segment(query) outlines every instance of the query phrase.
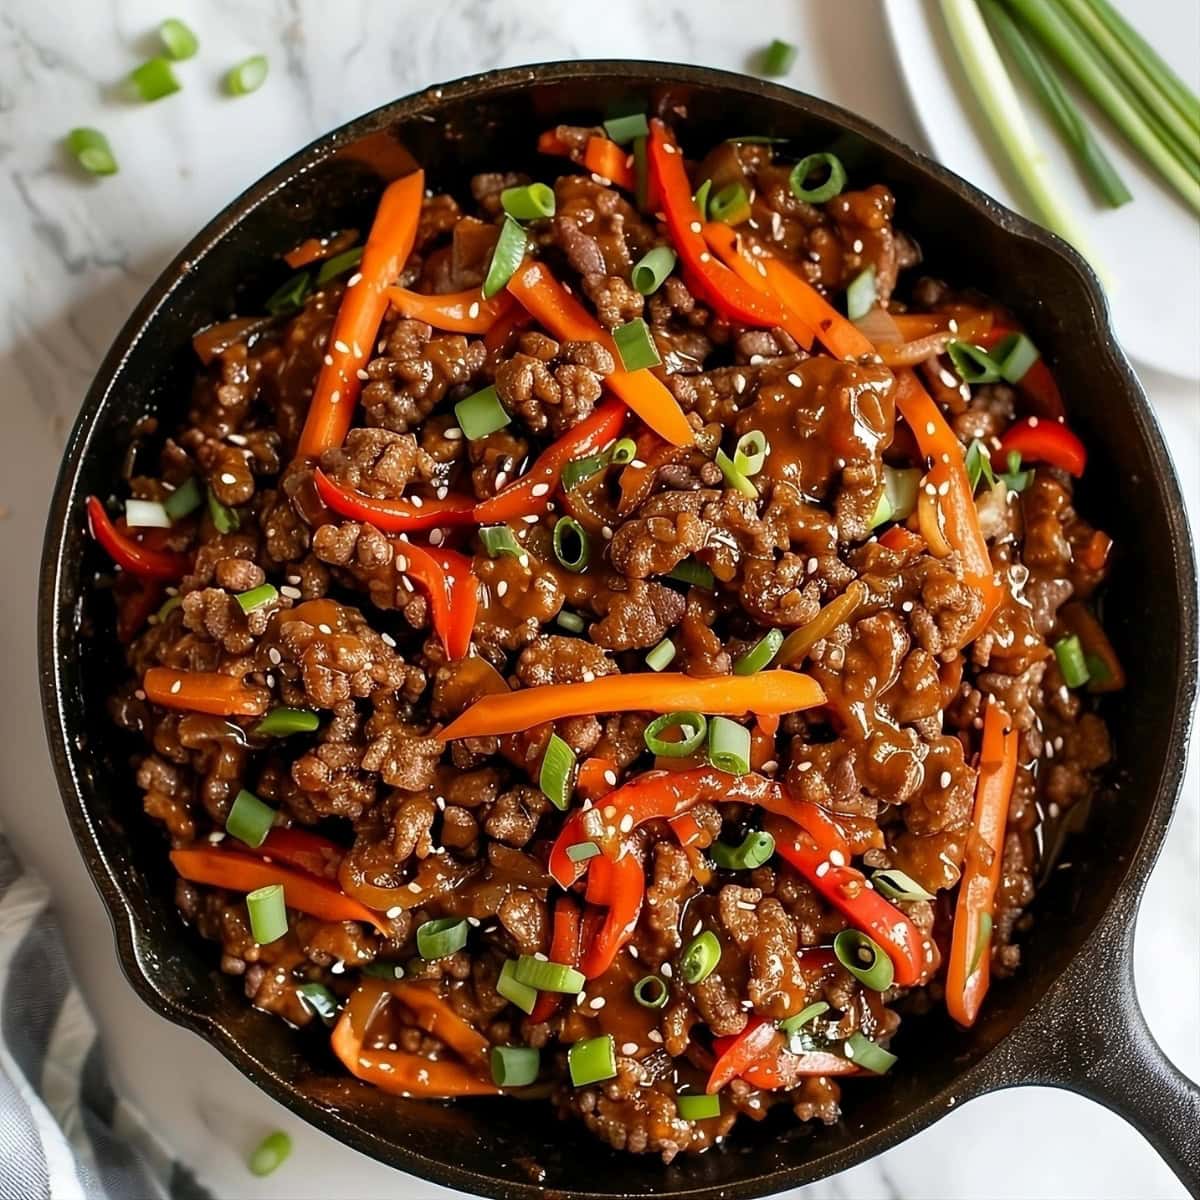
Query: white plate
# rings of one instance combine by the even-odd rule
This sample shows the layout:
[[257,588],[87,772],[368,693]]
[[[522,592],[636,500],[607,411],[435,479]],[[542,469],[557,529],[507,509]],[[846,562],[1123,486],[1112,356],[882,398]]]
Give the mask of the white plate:
[[[1143,163],[1104,117],[1075,94],[1091,125],[1135,199],[1116,210],[1093,200],[1064,146],[1011,68],[1036,138],[1050,160],[1063,197],[1078,218],[1105,276],[1118,337],[1131,356],[1142,363],[1188,379],[1200,379],[1200,224],[1185,203]],[[937,0],[885,0],[885,10],[899,69],[933,153],[945,165],[1010,207],[1031,215],[982,116],[950,42]],[[1118,5],[1141,33],[1193,89],[1200,88],[1200,5],[1194,0],[1119,0]]]

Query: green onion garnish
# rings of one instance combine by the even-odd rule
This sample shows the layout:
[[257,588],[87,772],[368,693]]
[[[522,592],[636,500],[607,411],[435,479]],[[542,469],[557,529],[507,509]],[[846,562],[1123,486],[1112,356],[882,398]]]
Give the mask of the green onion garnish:
[[991,357],[997,364],[1002,378],[1012,384],[1019,383],[1040,357],[1039,351],[1029,338],[1023,333],[1008,334],[991,349]]
[[752,675],[766,668],[774,658],[784,641],[784,634],[779,629],[771,629],[752,647],[738,658],[733,665],[733,674],[738,675]]
[[562,516],[556,523],[553,533],[553,547],[555,555],[561,565],[569,571],[579,573],[585,569],[591,557],[590,538],[582,525],[571,516]]
[[416,929],[416,942],[420,957],[427,961],[433,961],[447,957],[464,948],[467,944],[469,927],[465,918],[444,917],[426,921]]
[[284,889],[282,884],[272,884],[249,892],[246,896],[246,903],[252,936],[259,945],[269,944],[284,936],[288,929]]
[[713,220],[724,222],[731,225],[737,225],[749,218],[751,214],[750,200],[742,183],[734,182],[720,189],[709,201],[709,215]]
[[316,277],[316,286],[321,286],[358,266],[361,262],[364,247],[357,246],[324,260],[318,270]]
[[693,195],[693,201],[699,213],[702,221],[707,219],[708,211],[708,203],[712,185],[712,180],[710,178],[704,180]]
[[1086,660],[1079,637],[1075,633],[1061,639],[1054,644],[1054,652],[1065,683],[1069,688],[1078,688],[1083,686],[1091,679]]
[[338,1013],[338,1002],[331,990],[319,983],[309,982],[299,985],[296,989],[303,1005],[311,1011],[321,1020],[330,1025],[336,1018]]
[[677,257],[673,250],[666,246],[657,246],[646,253],[634,266],[631,275],[632,282],[637,291],[646,296],[655,293],[671,273],[676,265]]
[[485,526],[478,528],[478,535],[489,557],[496,558],[503,554],[519,558],[526,553],[516,538],[510,526],[505,525]]
[[670,638],[665,638],[646,654],[645,659],[646,664],[654,671],[662,671],[672,662],[676,654],[676,647]]
[[197,53],[199,43],[193,31],[179,18],[167,18],[159,26],[159,36],[170,58],[179,61],[191,58]]
[[780,76],[785,75],[791,70],[799,51],[794,44],[778,39],[774,39],[763,53],[760,69],[760,73],[766,76]]
[[633,371],[658,365],[661,361],[659,353],[645,320],[639,317],[613,330],[612,337],[615,344],[624,370]]
[[645,113],[639,113],[609,119],[603,122],[603,126],[609,138],[613,141],[623,145],[633,142],[637,138],[648,136],[649,130],[647,119]]
[[585,988],[586,980],[582,973],[570,965],[542,960],[530,955],[521,955],[516,964],[513,974],[517,981],[539,991],[546,991],[565,994],[577,993]]
[[228,93],[233,96],[243,96],[258,90],[266,80],[268,73],[268,59],[263,55],[254,55],[231,68],[225,76],[225,86]]
[[651,974],[643,977],[633,986],[633,994],[637,1004],[650,1009],[659,1009],[665,1006],[669,997],[669,988],[667,984],[660,976]]
[[746,774],[750,769],[750,759],[751,737],[749,729],[725,716],[714,716],[709,723],[708,756],[710,763],[719,770],[736,775]]
[[65,141],[66,147],[82,168],[92,174],[99,175],[109,175],[117,173],[118,165],[106,137],[98,130],[88,127],[78,127],[70,130]]
[[522,1087],[533,1083],[537,1078],[540,1067],[540,1055],[537,1049],[525,1046],[493,1046],[490,1053],[490,1065],[492,1080],[499,1087]]
[[702,1120],[721,1116],[721,1104],[719,1095],[713,1094],[694,1093],[677,1096],[677,1108],[679,1116],[685,1120]]
[[702,981],[710,975],[719,963],[722,954],[721,945],[715,934],[710,930],[706,930],[691,941],[685,950],[680,960],[679,969],[686,982],[693,985]]
[[249,1170],[256,1176],[266,1176],[275,1171],[290,1155],[292,1148],[292,1140],[286,1132],[276,1131],[264,1138],[252,1153],[248,1161]]
[[733,460],[734,467],[745,476],[749,477],[757,474],[762,470],[769,447],[765,434],[758,430],[751,430],[740,437],[736,445]]
[[890,520],[892,516],[892,510],[891,503],[885,487],[880,494],[869,524],[869,528],[874,529]]
[[169,528],[172,520],[161,502],[130,498],[125,503],[125,518],[127,526],[133,528]]
[[228,813],[225,824],[226,833],[254,849],[261,846],[273,825],[277,812],[248,790],[242,789],[237,795]]
[[983,442],[979,439],[974,439],[969,446],[964,457],[964,463],[970,485],[973,493],[977,488],[981,478],[985,480],[989,487],[994,487],[996,480],[991,464],[989,451]]
[[856,1031],[843,1044],[843,1052],[847,1058],[872,1073],[885,1074],[897,1060],[896,1056],[869,1039],[860,1032]]
[[874,888],[887,899],[911,901],[920,900],[930,900],[935,898],[910,876],[896,868],[876,870],[871,877],[871,882]]
[[715,590],[715,578],[711,570],[703,565],[692,560],[686,560],[676,565],[665,577],[676,581],[710,590]]
[[872,938],[856,929],[844,929],[835,936],[833,943],[834,952],[839,962],[865,986],[880,992],[886,991],[892,984],[894,976],[894,965],[891,958]]
[[[662,757],[687,757],[698,751],[703,744],[708,730],[708,723],[704,715],[694,711],[679,711],[661,715],[653,720],[644,730],[644,741],[647,748],[652,754]],[[677,730],[679,735],[676,740],[662,737],[667,730]]]
[[166,619],[172,611],[181,606],[182,600],[180,595],[169,596],[157,611],[154,618],[155,623],[160,623]]
[[566,847],[566,853],[569,860],[576,863],[586,861],[601,854],[600,848],[594,841],[586,841]]
[[180,90],[180,85],[175,77],[169,60],[164,57],[154,57],[134,69],[129,76],[129,81],[139,97],[145,101],[154,101]]
[[607,1034],[575,1042],[568,1050],[568,1064],[573,1086],[579,1087],[614,1078],[616,1073],[615,1039]]
[[981,911],[978,920],[976,941],[969,969],[967,973],[968,978],[974,974],[989,943],[993,923],[991,914],[986,911]]
[[284,706],[279,706],[268,712],[252,731],[255,735],[283,737],[299,733],[313,732],[319,727],[320,719],[316,712]]
[[544,183],[537,182],[527,185],[510,187],[503,190],[500,196],[501,205],[508,215],[518,220],[532,220],[554,216],[556,207],[555,195],[552,189]]
[[556,734],[551,734],[542,761],[539,774],[539,785],[543,793],[560,811],[565,811],[570,801],[576,759],[574,752],[566,741]]
[[562,628],[574,633],[580,633],[584,630],[586,623],[583,617],[575,613],[563,609],[556,615],[556,623]]
[[847,314],[850,320],[856,321],[866,316],[875,304],[877,297],[875,267],[873,263],[863,270],[847,287]]
[[948,344],[947,351],[961,379],[968,384],[980,384],[998,381],[1001,377],[999,366],[989,353],[979,346],[956,340]]
[[595,474],[605,466],[609,460],[607,455],[603,453],[599,453],[569,461],[564,466],[561,473],[561,484],[565,491],[572,491],[579,483]]
[[248,614],[275,601],[278,597],[278,590],[269,583],[264,583],[245,592],[236,594],[235,598],[244,613]]
[[[813,153],[800,160],[793,169],[789,177],[789,187],[798,200],[813,204],[824,203],[841,193],[847,181],[847,174],[839,158],[831,153]],[[808,177],[822,168],[826,171],[824,181],[811,187],[807,186]]]
[[757,499],[759,494],[755,484],[737,468],[734,462],[722,449],[717,449],[714,460],[721,470],[727,484],[741,494],[751,498]]
[[805,1007],[798,1013],[780,1022],[779,1029],[785,1036],[789,1038],[798,1032],[805,1024],[828,1011],[831,1005],[824,1001],[817,1001]]
[[884,487],[883,498],[887,500],[888,514],[883,520],[904,520],[914,512],[917,506],[919,488],[922,472],[919,468],[898,469],[883,465]]
[[767,831],[755,830],[747,833],[741,844],[735,847],[719,842],[715,843],[710,850],[710,855],[717,866],[729,870],[753,870],[763,865],[773,856],[775,849],[775,838]]
[[508,958],[504,963],[497,981],[497,992],[527,1014],[531,1013],[537,1001],[537,989],[521,982],[516,977],[517,960]]
[[300,309],[311,289],[311,275],[307,272],[298,272],[285,281],[265,302],[265,310],[273,316],[288,315]]
[[1034,477],[1034,469],[1021,470],[1022,457],[1018,451],[1011,451],[1007,456],[1007,471],[998,476],[1003,481],[1008,490],[1019,493],[1025,490]]
[[485,299],[490,298],[502,290],[520,265],[526,253],[528,242],[525,231],[511,216],[506,214],[483,286],[482,293]]
[[210,488],[207,494],[207,504],[210,517],[217,531],[222,534],[227,534],[240,529],[240,516],[236,510],[225,505],[217,499]]
[[199,483],[195,476],[189,476],[187,480],[168,495],[162,505],[172,521],[178,520],[196,510],[203,502],[203,493]]
[[454,408],[457,422],[468,439],[475,441],[509,425],[511,418],[500,402],[494,385],[489,385],[458,402]]
[[617,465],[624,465],[630,463],[636,457],[637,449],[636,443],[632,438],[624,437],[615,442],[608,453],[610,462]]
[[372,977],[390,980],[398,980],[405,977],[405,966],[398,962],[383,960],[377,960],[362,968],[364,974]]

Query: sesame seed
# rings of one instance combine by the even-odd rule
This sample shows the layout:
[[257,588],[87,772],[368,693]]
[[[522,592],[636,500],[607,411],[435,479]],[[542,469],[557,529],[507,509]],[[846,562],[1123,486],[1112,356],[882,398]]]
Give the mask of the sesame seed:
[[631,831],[633,827],[634,821],[632,814],[626,813],[621,819],[619,826],[620,833],[627,833]]
[[549,484],[544,482],[535,485],[531,490],[531,495],[535,497],[540,497],[546,495],[550,490]]
[[496,592],[498,598],[502,598],[507,593],[508,587],[508,581],[501,579],[497,585]]
[[526,514],[522,519],[525,524],[537,524],[540,518],[537,514]]
[[621,1053],[627,1056],[635,1055],[639,1049],[637,1043],[627,1042],[621,1046]]
[[333,974],[342,974],[345,970],[345,963],[340,960],[332,964],[330,969]]
[[673,144],[668,142],[663,145],[664,153],[669,154],[673,154],[677,152]]
[[704,263],[711,261],[711,255],[708,251],[703,251],[699,256],[699,260]]
[[173,681],[169,690],[171,694],[178,694],[182,688],[182,679],[177,679]]
[[589,1007],[594,1010],[598,1011],[606,1006],[606,998],[602,996],[597,996],[590,1000]]
[[830,863],[823,861],[815,868],[815,874],[817,878],[823,878],[828,872],[830,868]]
[[949,787],[949,786],[952,781],[952,773],[947,770],[942,772],[939,778],[940,787],[944,789]]
[[226,836],[225,831],[214,831],[207,836],[210,843],[215,845],[223,841]]
[[346,354],[350,353],[350,348],[344,341],[339,339],[334,342],[334,348],[341,353]]
[[327,635],[333,634],[331,626],[326,623],[320,623],[317,627],[320,632]]
[[408,883],[407,887],[410,892],[414,894],[420,894],[423,890],[420,884],[415,881]]
[[695,221],[690,223],[689,228],[691,232],[699,234],[702,230],[701,222]]
[[387,909],[385,915],[390,919],[394,919],[400,916],[404,910],[402,906],[397,905]]
[[740,373],[733,376],[733,383],[735,391],[739,395],[743,393],[746,386],[746,378]]
[[819,564],[818,560],[815,556],[809,558],[806,563],[806,573],[811,574],[817,570]]
[[463,431],[459,428],[455,426],[451,426],[446,429],[443,435],[446,440],[453,441],[462,439],[463,435]]
[[330,403],[335,405],[339,403],[341,398],[341,393],[340,389],[334,389],[331,393],[329,399]]
[[582,672],[581,676],[582,682],[590,682],[594,681],[596,677],[595,672],[589,669]]
[[802,381],[798,375],[794,372],[787,375],[787,382],[792,386],[798,388],[802,387]]
[[234,485],[237,481],[236,476],[229,472],[221,473],[220,480],[221,483],[227,485]]
[[744,911],[754,911],[755,905],[749,902],[740,900],[736,903],[738,908]]
[[935,423],[931,421],[926,423],[926,433],[931,436],[936,433],[936,428]]
[[615,787],[617,783],[617,776],[613,770],[606,770],[603,777],[605,782],[611,787]]
[[351,347],[352,353],[355,358],[362,358],[363,354],[360,346],[356,341],[353,342]]
[[750,365],[755,366],[760,365],[765,361],[765,357],[760,354],[751,354],[749,361]]
[[397,570],[402,573],[408,570],[409,564],[407,557],[396,553],[394,561]]
[[647,1036],[650,1041],[656,1044],[661,1044],[663,1041],[663,1036],[658,1030],[653,1029],[648,1032]]
[[765,773],[771,773],[777,770],[779,765],[777,760],[772,759],[763,763],[761,769]]
[[901,603],[901,610],[907,613],[912,612],[914,605],[912,601],[907,600]]
[[798,772],[803,773],[813,768],[813,763],[809,761],[797,763],[797,768]]
[[289,585],[285,585],[279,589],[280,594],[290,599],[300,599],[302,594],[299,588]]
[[324,365],[329,366],[333,366],[334,361],[331,354],[326,354],[323,359]]
[[419,508],[423,507],[423,498],[418,495],[411,496],[411,502],[415,508]]
[[366,381],[370,379],[368,372],[364,369],[360,368],[356,370],[356,377],[361,381]]
[[611,527],[607,525],[603,525],[601,530],[602,536],[605,540],[610,540],[613,536],[613,531]]
[[362,279],[362,275],[361,272],[356,272],[347,280],[347,288],[353,287],[359,283]]
[[429,538],[430,544],[434,546],[441,545],[444,539],[444,531],[438,527],[430,531]]
[[673,970],[672,965],[668,962],[663,962],[660,968],[660,973],[666,978],[671,978],[673,974]]
[[639,953],[637,947],[631,944],[627,948],[630,955],[635,960],[639,958]]

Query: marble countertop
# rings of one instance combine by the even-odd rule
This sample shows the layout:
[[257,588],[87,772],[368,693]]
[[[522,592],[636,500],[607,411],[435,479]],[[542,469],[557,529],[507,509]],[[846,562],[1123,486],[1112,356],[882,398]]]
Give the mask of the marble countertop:
[[[65,437],[97,364],[136,301],[173,254],[211,215],[276,162],[327,129],[399,95],[473,71],[524,62],[584,56],[657,58],[745,70],[754,51],[776,36],[801,46],[789,83],[853,108],[911,143],[922,144],[887,45],[876,0],[761,0],[741,8],[722,0],[607,0],[601,22],[586,5],[529,0],[393,0],[172,1],[168,6],[146,0],[7,0],[0,12],[0,348],[4,436],[0,442],[0,545],[8,577],[0,593],[0,652],[9,682],[0,701],[0,817],[20,852],[52,885],[82,985],[101,1027],[117,1078],[157,1131],[218,1196],[449,1196],[453,1194],[403,1177],[305,1127],[242,1079],[212,1048],[143,1008],[119,972],[106,916],[76,854],[56,795],[42,734],[34,651],[34,583],[45,509]],[[807,1197],[1182,1197],[1182,1188],[1145,1142],[1113,1114],[1077,1096],[1048,1089],[1022,1089],[977,1100],[877,1160],[804,1190]],[[1143,905],[1137,945],[1137,980],[1151,1028],[1181,1069],[1200,1077],[1200,989],[1178,988],[1180,979],[1200,979],[1200,907],[1197,884],[1198,786],[1194,760],[1183,804]],[[185,18],[201,37],[201,55],[177,68],[185,90],[148,109],[121,102],[112,86],[147,53],[148,34],[166,14]],[[1194,528],[1200,528],[1200,398],[1195,384],[1142,372],[1183,474]],[[77,123],[104,127],[122,164],[119,176],[98,183],[80,179],[64,162],[56,140]],[[275,1126],[290,1131],[297,1147],[287,1165],[266,1181],[249,1177],[241,1159],[248,1146]],[[269,55],[272,75],[259,94],[233,102],[219,94],[220,75],[252,51]]]

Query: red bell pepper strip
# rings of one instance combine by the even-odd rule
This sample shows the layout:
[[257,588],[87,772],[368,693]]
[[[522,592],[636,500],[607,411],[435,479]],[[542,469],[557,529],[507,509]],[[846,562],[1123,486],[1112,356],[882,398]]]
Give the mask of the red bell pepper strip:
[[585,145],[582,162],[585,168],[627,191],[635,191],[636,183],[633,167],[628,153],[618,144],[607,138],[592,135]]
[[374,498],[347,487],[333,480],[318,467],[313,474],[316,491],[325,505],[334,512],[355,521],[370,524],[386,533],[414,532],[472,523],[475,501],[473,497],[461,495],[416,500],[403,498]]
[[262,843],[253,852],[260,856],[271,861],[281,862],[322,878],[336,879],[338,870],[345,853],[342,847],[328,839],[305,829],[276,827],[270,830]]
[[453,660],[464,658],[468,653],[478,605],[478,578],[473,574],[471,561],[461,554],[444,546],[421,546],[404,540],[394,540],[396,569],[421,584],[430,601],[432,625],[448,656]]
[[582,802],[590,801],[594,803],[602,796],[612,791],[616,786],[617,777],[614,763],[609,758],[593,755],[584,760],[577,773],[575,791]]
[[151,549],[141,544],[127,533],[119,529],[109,516],[100,500],[90,495],[85,503],[91,534],[116,564],[126,571],[143,579],[170,582],[180,579],[190,568],[189,556],[171,551]]
[[568,462],[598,452],[617,437],[625,420],[626,408],[620,400],[612,399],[603,403],[589,416],[549,446],[534,462],[528,471],[491,498],[476,503],[472,513],[472,520],[481,525],[505,522],[544,511],[548,506],[560,482],[562,471]]
[[[768,1047],[767,1051],[742,1071],[739,1076],[753,1087],[766,1091],[776,1090],[788,1085],[789,1081],[802,1077],[837,1075],[854,1075],[862,1073],[861,1068],[841,1054],[831,1050],[817,1050],[791,1054],[781,1042],[777,1048]],[[713,1050],[719,1059],[728,1052],[736,1041],[735,1037],[727,1036],[713,1039]]]
[[507,350],[510,340],[523,328],[532,323],[532,319],[527,311],[518,304],[506,311],[489,329],[484,336],[484,346],[489,355]]
[[607,971],[621,949],[632,938],[643,904],[646,887],[643,865],[633,850],[627,847],[615,861],[603,855],[590,859],[589,885],[594,878],[603,880],[607,911],[597,933],[585,943],[580,966],[585,978],[596,979]]
[[[1065,414],[1065,407],[1059,388],[1047,363],[1040,356],[1029,368],[1016,385],[1019,391],[1031,402],[1038,416],[1052,420],[1061,420]],[[975,343],[985,349],[990,349],[1006,337],[1018,331],[1010,326],[996,324],[975,338]]]
[[559,835],[552,847],[548,862],[548,872],[562,888],[570,888],[587,870],[588,859],[577,863],[568,857],[566,851],[570,847],[590,840],[584,831],[584,810],[576,808],[572,810],[562,825]]
[[398,287],[390,287],[387,292],[388,301],[404,317],[421,321],[439,330],[468,334],[486,334],[501,317],[515,306],[511,296],[504,292],[485,300],[477,287],[454,293],[425,294]]
[[165,586],[158,580],[140,578],[134,591],[117,593],[116,631],[119,643],[126,644],[132,641],[145,626],[148,620],[162,605]]
[[971,831],[958,892],[947,971],[945,995],[948,1012],[962,1026],[969,1027],[974,1023],[990,982],[991,921],[1002,865],[1009,805],[1017,768],[1019,734],[1008,714],[992,699],[985,708],[981,753]]
[[706,1085],[706,1093],[714,1094],[737,1078],[745,1076],[746,1072],[756,1064],[769,1056],[777,1055],[783,1044],[783,1036],[778,1030],[774,1022],[761,1017],[751,1017],[742,1032],[728,1039],[719,1039],[724,1043],[720,1049]]
[[[581,920],[579,910],[574,900],[569,896],[559,896],[555,903],[549,957],[550,961],[574,967],[579,967],[581,955]],[[539,1023],[546,1021],[558,1008],[562,998],[559,993],[541,992],[529,1016],[530,1022]]]
[[218,672],[186,671],[163,667],[151,667],[143,675],[142,688],[148,700],[163,707],[223,716],[259,716],[266,713],[271,694],[264,688],[248,686],[241,678]]
[[[618,365],[621,360],[612,339],[595,318],[553,276],[544,263],[527,260],[512,276],[507,285],[508,289],[537,321],[558,339],[598,342],[608,350]],[[648,426],[673,445],[690,445],[694,439],[693,430],[677,401],[661,380],[648,369],[628,371],[618,368],[604,378],[603,384],[617,396]]]
[[412,250],[420,218],[424,189],[424,173],[420,169],[390,184],[383,193],[364,248],[359,270],[361,278],[344,292],[330,335],[326,358],[317,380],[297,450],[298,457],[316,458],[325,450],[343,443],[351,424],[361,385],[357,372],[364,368],[372,353],[388,303],[387,289],[400,274]]
[[1032,416],[1013,423],[1001,437],[999,447],[993,452],[992,463],[996,469],[1007,470],[1007,456],[1013,452],[1018,452],[1023,462],[1042,462],[1059,468],[1076,477],[1082,476],[1086,467],[1087,453],[1083,442],[1063,423]]
[[921,537],[904,526],[898,524],[892,526],[878,538],[879,544],[883,545],[896,552],[918,554],[924,549],[925,543]]
[[237,850],[207,846],[170,851],[171,861],[180,876],[192,882],[244,893],[275,884],[283,884],[287,906],[325,921],[336,922],[351,920],[369,924],[385,936],[390,932],[388,926],[378,915],[325,880],[293,868],[263,861]]

